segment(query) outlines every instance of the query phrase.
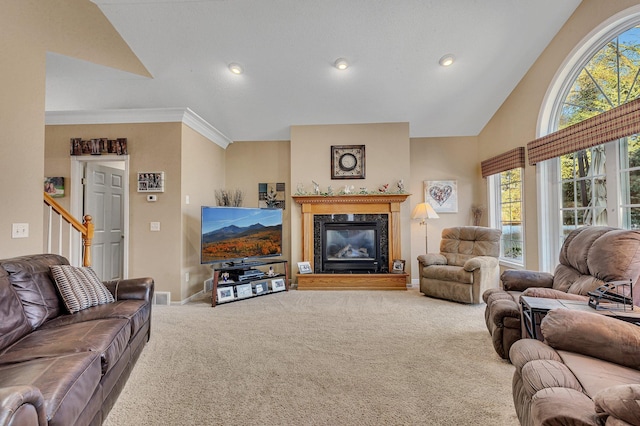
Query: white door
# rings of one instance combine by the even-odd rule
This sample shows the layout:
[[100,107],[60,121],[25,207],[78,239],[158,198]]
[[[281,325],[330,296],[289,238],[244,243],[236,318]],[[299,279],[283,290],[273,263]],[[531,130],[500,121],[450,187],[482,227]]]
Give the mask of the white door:
[[101,280],[108,280],[121,279],[123,275],[124,229],[124,170],[88,162],[86,169],[86,181],[84,203],[84,214],[92,215],[95,226],[94,238],[92,244],[92,267]]

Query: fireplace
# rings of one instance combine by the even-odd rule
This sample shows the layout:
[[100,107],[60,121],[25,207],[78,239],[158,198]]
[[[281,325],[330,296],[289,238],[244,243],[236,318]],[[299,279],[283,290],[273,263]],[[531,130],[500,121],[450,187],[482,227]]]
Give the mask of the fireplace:
[[339,214],[335,215],[314,215],[314,240],[317,241],[317,246],[314,250],[314,273],[373,273],[388,272],[387,260],[388,256],[388,219],[386,214]]
[[[353,194],[332,196],[318,195],[294,195],[292,200],[301,205],[302,235],[302,260],[310,262],[314,273],[296,274],[298,290],[357,290],[361,289],[380,290],[405,290],[409,275],[405,273],[391,273],[390,269],[393,259],[402,259],[401,250],[400,205],[408,198],[409,194]],[[373,237],[376,243],[366,242]],[[325,231],[329,234],[329,238],[324,238]]]

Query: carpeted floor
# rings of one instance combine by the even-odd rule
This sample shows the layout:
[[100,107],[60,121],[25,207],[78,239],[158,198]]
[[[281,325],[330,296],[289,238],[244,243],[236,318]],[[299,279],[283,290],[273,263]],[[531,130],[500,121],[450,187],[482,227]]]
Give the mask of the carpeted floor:
[[512,366],[499,358],[494,351],[483,319],[484,305],[467,305],[427,298],[414,289],[407,291],[292,291],[211,307],[208,298],[185,306],[154,307],[151,337],[105,425],[110,426],[147,425],[518,425],[511,396]]

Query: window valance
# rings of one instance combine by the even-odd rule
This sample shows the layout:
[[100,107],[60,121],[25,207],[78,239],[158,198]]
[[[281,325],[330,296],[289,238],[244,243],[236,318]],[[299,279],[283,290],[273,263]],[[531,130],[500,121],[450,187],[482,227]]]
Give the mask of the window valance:
[[638,133],[640,133],[640,98],[578,123],[535,140],[527,144],[527,148],[530,166],[542,161],[585,149]]
[[482,177],[485,178],[491,175],[499,173],[516,168],[525,167],[525,147],[518,147],[497,156],[488,159],[481,162]]

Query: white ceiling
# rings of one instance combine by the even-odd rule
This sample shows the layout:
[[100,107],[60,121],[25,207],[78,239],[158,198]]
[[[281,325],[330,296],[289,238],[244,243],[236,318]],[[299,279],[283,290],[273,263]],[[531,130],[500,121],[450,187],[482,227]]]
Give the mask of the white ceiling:
[[[410,122],[410,137],[467,136],[478,134],[579,4],[579,0],[93,0],[155,78],[151,79],[54,54],[47,55],[46,111],[188,107],[231,140],[288,140],[290,125],[398,122]],[[450,52],[458,58],[452,67],[445,68],[438,65],[439,58]],[[243,65],[244,74],[232,75],[226,66],[233,61]],[[342,56],[352,65],[342,72],[331,65]]]

